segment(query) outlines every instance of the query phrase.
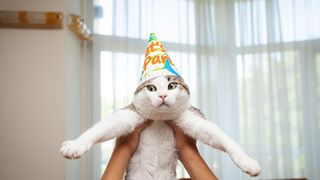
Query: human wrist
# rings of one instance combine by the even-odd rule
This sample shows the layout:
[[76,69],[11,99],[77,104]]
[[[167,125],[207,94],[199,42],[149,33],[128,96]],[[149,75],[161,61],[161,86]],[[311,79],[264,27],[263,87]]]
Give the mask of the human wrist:
[[130,149],[126,144],[120,143],[121,144],[116,144],[110,160],[104,173],[102,180],[107,180],[111,179],[122,180],[125,173],[126,168],[132,154]]
[[190,159],[194,153],[198,153],[198,149],[197,149],[195,145],[195,147],[193,146],[186,146],[184,147],[179,149],[178,152],[179,160],[182,161],[186,159]]
[[134,153],[134,149],[127,144],[117,144],[115,147],[115,151],[120,151],[128,156],[130,156]]
[[192,179],[211,180],[217,180],[217,178],[207,165],[201,156],[197,148],[192,147],[188,146],[190,147],[185,148],[179,152],[179,159],[182,163],[186,169]]

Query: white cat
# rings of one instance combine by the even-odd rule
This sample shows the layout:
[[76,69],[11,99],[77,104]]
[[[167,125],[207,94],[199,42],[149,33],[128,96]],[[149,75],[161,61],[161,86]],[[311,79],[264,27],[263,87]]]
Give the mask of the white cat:
[[144,130],[140,136],[139,144],[129,163],[126,174],[126,179],[131,180],[176,180],[175,173],[177,159],[177,155],[175,147],[175,141],[173,131],[164,121],[174,121],[178,127],[182,129],[184,133],[194,138],[199,140],[212,147],[228,153],[231,158],[240,169],[252,176],[256,176],[260,173],[261,169],[258,163],[243,152],[243,150],[220,129],[214,124],[206,120],[201,112],[189,104],[189,89],[181,77],[169,75],[170,76],[162,76],[150,79],[144,82],[136,89],[133,102],[132,104],[114,113],[109,119],[101,121],[88,130],[75,140],[68,141],[64,142],[60,150],[64,157],[71,159],[77,159],[84,155],[94,144],[109,140],[132,132],[135,127],[148,119],[153,120],[153,123]]

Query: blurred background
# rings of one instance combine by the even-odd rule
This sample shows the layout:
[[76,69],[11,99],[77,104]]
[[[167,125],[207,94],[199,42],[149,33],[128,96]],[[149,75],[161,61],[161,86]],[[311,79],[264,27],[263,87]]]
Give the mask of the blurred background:
[[[320,165],[320,144],[317,138],[320,137],[320,23],[319,19],[320,1],[316,0],[132,0],[64,0],[60,1],[48,0],[31,0],[27,2],[22,0],[0,0],[0,10],[57,11],[63,12],[65,16],[64,27],[58,30],[14,29],[0,28],[0,138],[1,142],[0,155],[0,179],[6,180],[23,179],[59,179],[76,180],[99,179],[111,155],[114,142],[110,141],[96,147],[80,160],[70,161],[64,160],[58,151],[62,142],[66,139],[73,139],[97,122],[109,116],[116,110],[129,104],[132,100],[134,91],[138,83],[149,34],[154,32],[165,48],[191,90],[191,103],[203,111],[209,120],[217,124],[251,156],[259,161],[263,169],[262,174],[257,179],[307,178],[312,180],[320,179],[318,169]],[[220,179],[251,179],[236,167],[227,155],[198,142],[198,147],[203,157],[211,168]],[[80,41],[67,27],[69,14],[80,15],[93,33],[92,41]],[[177,169],[178,178],[189,176],[180,163]]]

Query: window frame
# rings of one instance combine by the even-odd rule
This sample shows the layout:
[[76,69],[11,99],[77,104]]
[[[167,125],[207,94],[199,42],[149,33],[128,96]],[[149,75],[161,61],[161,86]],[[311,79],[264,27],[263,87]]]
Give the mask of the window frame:
[[[91,49],[92,47],[92,56],[93,60],[92,69],[92,117],[93,121],[91,125],[100,121],[101,113],[100,86],[100,52],[104,51],[119,52],[124,52],[140,54],[145,52],[146,43],[146,39],[140,39],[117,36],[111,36],[98,34],[94,34]],[[226,51],[232,52],[228,54],[230,61],[234,61],[231,68],[236,69],[235,73],[230,76],[237,79],[237,65],[236,61],[238,55],[266,53],[275,51],[295,51],[300,54],[300,58],[301,60],[305,53],[314,57],[309,59],[309,61],[315,60],[316,56],[320,51],[313,47],[318,44],[320,39],[304,40],[305,41],[279,43],[256,45],[251,45],[240,47],[236,46],[235,17],[234,2],[228,1],[230,2],[225,2],[228,10],[231,12],[228,16],[225,26],[232,25],[228,32],[219,32],[223,34],[232,34],[226,41],[232,39],[233,45],[230,47],[223,47],[225,52]],[[182,43],[163,42],[166,46],[166,48],[176,52],[199,53],[197,45],[186,44]],[[93,179],[100,179],[100,164],[101,160],[100,145],[93,149],[92,162],[92,172],[87,172],[92,175]],[[310,104],[310,96],[313,92],[306,91],[306,88],[300,87],[302,101],[305,101],[306,104]],[[235,97],[235,103],[237,107],[237,116],[239,116],[238,97],[238,80],[235,80],[236,84],[232,84],[234,90],[233,94]],[[308,62],[308,64],[300,63],[305,72],[312,67],[312,62]],[[312,110],[306,108],[302,109],[302,114],[311,113],[316,113],[316,109]],[[207,51],[205,52],[215,52],[215,47],[211,47],[204,47]],[[309,73],[302,73],[302,76],[306,76],[301,79],[307,79],[313,76]],[[93,14],[94,5],[93,1],[88,7],[92,6],[91,10],[88,9],[89,14]],[[308,47],[310,52],[306,52],[306,47]],[[305,153],[307,159],[308,153]],[[195,16],[197,14],[195,8]],[[196,29],[196,33],[200,31]],[[301,118],[305,119],[308,117],[303,117]],[[304,128],[305,132],[308,129]],[[311,147],[309,143],[308,147]],[[93,22],[93,15],[92,20]]]

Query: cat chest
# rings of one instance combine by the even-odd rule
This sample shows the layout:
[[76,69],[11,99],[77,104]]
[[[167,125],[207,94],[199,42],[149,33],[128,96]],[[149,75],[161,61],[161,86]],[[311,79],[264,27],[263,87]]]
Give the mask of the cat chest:
[[154,166],[163,166],[168,165],[168,163],[176,162],[177,157],[176,154],[174,134],[172,129],[162,121],[155,121],[143,131],[140,135],[139,145],[137,149],[139,152],[140,158],[148,160],[153,163],[154,163]]

